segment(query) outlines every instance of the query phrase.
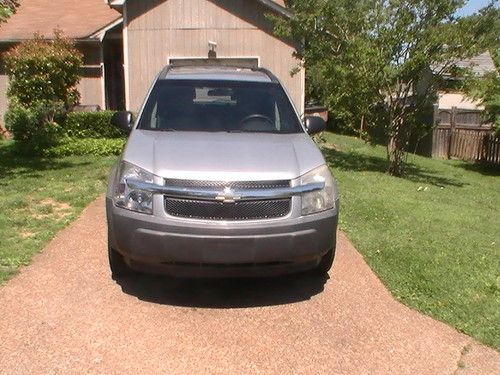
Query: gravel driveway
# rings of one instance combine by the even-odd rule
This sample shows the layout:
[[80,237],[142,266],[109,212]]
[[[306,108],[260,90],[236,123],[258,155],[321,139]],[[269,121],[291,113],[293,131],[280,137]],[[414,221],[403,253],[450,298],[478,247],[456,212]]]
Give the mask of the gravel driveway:
[[500,354],[445,325],[405,307],[393,299],[345,237],[340,233],[337,259],[329,280],[307,276],[288,277],[274,280],[204,281],[181,281],[158,277],[142,276],[115,282],[110,277],[107,264],[104,201],[103,197],[89,206],[75,223],[63,232],[27,267],[0,289],[0,374],[70,374],[185,373],[236,374],[251,373],[364,374],[500,374]]

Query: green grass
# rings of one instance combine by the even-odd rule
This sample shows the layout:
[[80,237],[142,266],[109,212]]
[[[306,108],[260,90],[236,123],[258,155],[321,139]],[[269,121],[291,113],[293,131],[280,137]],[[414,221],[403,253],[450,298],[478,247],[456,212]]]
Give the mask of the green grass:
[[34,255],[61,229],[73,221],[88,204],[105,190],[108,171],[116,159],[116,156],[105,157],[87,156],[42,159],[38,158],[25,158],[14,155],[12,148],[13,142],[0,141],[0,284],[14,274],[20,266],[28,264]]
[[445,322],[489,345],[500,349],[500,171],[459,161],[436,160],[410,155],[407,177],[401,178],[392,177],[386,174],[385,148],[378,146],[371,146],[354,138],[330,134],[325,137],[329,147],[324,149],[324,153],[338,181],[341,197],[340,227],[345,231],[372,268],[397,299],[407,305]]

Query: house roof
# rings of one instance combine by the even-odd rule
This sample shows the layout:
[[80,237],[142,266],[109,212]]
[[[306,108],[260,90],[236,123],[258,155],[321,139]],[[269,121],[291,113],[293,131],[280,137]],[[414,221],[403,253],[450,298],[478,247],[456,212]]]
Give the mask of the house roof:
[[[459,68],[471,69],[474,74],[480,77],[484,76],[486,73],[495,72],[496,70],[495,64],[489,52],[485,52],[481,54],[474,57],[461,60],[453,61],[453,65]],[[432,66],[433,73],[434,72],[440,71],[444,65],[438,65],[440,64]],[[451,74],[445,73],[444,76],[446,77]]]
[[460,61],[456,63],[456,66],[462,68],[471,68],[473,73],[478,74],[476,75],[482,76],[487,73],[496,71],[495,65],[490,53],[485,51],[484,53],[469,59],[465,59]]
[[121,20],[121,14],[114,9],[112,9],[102,0],[22,0],[19,7],[14,15],[4,24],[0,25],[0,42],[14,42],[33,38],[33,33],[39,33],[49,38],[53,33],[54,29],[59,29],[63,31],[65,36],[74,39],[88,39],[97,38],[100,31],[104,30],[109,26],[115,24]]
[[[291,17],[292,13],[286,8],[285,4],[285,0],[255,0],[270,9],[286,17]],[[118,9],[123,6],[126,0],[107,0],[109,5],[114,8]]]

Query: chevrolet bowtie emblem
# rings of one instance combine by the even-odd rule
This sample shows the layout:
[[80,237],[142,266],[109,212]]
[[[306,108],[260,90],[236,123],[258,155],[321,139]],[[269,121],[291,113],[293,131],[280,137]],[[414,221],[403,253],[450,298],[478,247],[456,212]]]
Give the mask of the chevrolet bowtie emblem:
[[241,197],[234,195],[234,194],[230,187],[225,187],[224,190],[223,195],[217,195],[215,199],[222,202],[223,203],[234,203],[238,200],[242,198]]

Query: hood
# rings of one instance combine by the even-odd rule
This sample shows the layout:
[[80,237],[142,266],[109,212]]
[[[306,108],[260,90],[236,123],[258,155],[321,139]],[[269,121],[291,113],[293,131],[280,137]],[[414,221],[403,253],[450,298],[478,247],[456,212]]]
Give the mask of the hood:
[[139,130],[134,130],[129,139],[122,159],[164,178],[223,181],[276,180],[287,180],[296,178],[325,163],[323,157],[317,146],[307,134],[224,133],[192,132],[170,132]]

